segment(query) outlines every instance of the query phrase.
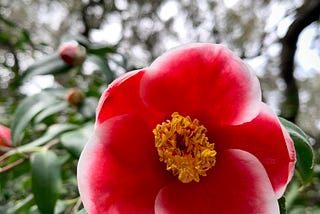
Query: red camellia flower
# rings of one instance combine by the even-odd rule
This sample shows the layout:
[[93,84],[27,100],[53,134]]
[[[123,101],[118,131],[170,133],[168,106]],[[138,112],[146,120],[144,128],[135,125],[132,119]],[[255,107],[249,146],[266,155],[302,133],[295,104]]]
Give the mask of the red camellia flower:
[[11,134],[10,129],[2,125],[0,125],[0,146],[12,147]]
[[293,174],[295,161],[295,152],[291,138],[281,125],[276,115],[262,102],[259,82],[255,75],[242,61],[221,45],[209,44],[191,44],[167,52],[152,63],[150,67],[130,72],[115,80],[104,92],[99,102],[94,135],[85,147],[79,161],[78,170],[78,183],[82,201],[89,214],[118,213],[172,213],[176,214],[201,213],[247,213],[272,214],[279,213],[277,199],[281,197]]

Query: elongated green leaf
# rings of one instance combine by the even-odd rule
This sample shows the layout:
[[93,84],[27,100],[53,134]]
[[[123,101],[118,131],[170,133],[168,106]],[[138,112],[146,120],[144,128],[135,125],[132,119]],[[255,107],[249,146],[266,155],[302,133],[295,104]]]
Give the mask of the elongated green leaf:
[[94,97],[87,97],[83,102],[79,109],[79,112],[83,115],[88,118],[94,118],[95,113],[97,105],[98,105],[98,99]]
[[55,124],[51,126],[50,126],[45,134],[40,138],[27,144],[17,148],[16,150],[17,150],[20,152],[27,152],[32,150],[32,148],[43,145],[44,144],[50,141],[55,138],[59,135],[63,133],[74,129],[78,127],[77,125],[71,124]]
[[23,134],[24,130],[29,123],[38,113],[52,105],[56,104],[57,103],[57,99],[51,96],[44,92],[45,93],[40,93],[24,99],[19,106],[16,111],[13,117],[13,119],[11,125],[11,132],[12,140],[14,145],[17,146],[20,144]]
[[286,189],[285,196],[286,201],[286,205],[288,209],[292,208],[292,207],[297,199],[301,193],[299,190],[301,187],[300,181],[296,180],[293,180],[288,186]]
[[35,123],[39,123],[40,122],[46,118],[50,116],[60,112],[67,108],[69,104],[66,102],[63,102],[59,103],[55,104],[57,105],[53,105],[47,108],[38,114],[34,119]]
[[30,66],[25,70],[23,74],[23,78],[29,78],[36,75],[40,75],[55,74],[63,73],[68,71],[73,67],[69,65],[68,65],[60,58],[58,54],[54,54],[45,58]]
[[104,57],[108,54],[111,53],[116,53],[116,51],[114,47],[106,46],[95,46],[91,45],[93,46],[88,47],[87,52],[91,54],[98,55]]
[[88,214],[86,210],[85,209],[81,209],[81,210],[76,213],[78,214]]
[[1,42],[6,44],[7,42],[7,45],[10,41],[10,36],[8,33],[4,32],[1,32],[0,30],[0,40]]
[[31,40],[30,33],[26,30],[22,30],[22,37],[24,42],[30,42],[28,43],[33,42]]
[[50,95],[62,100],[66,98],[65,97],[66,93],[71,89],[63,88],[45,88],[47,89],[43,89],[43,92],[49,93]]
[[13,150],[11,150],[1,156],[0,157],[0,161],[1,161],[15,154],[30,152],[34,151],[35,147],[38,147],[43,145],[47,143],[55,138],[59,135],[65,132],[78,128],[79,126],[72,124],[55,124],[51,126],[50,126],[46,132],[39,138],[31,142],[21,146],[17,147]]
[[302,184],[306,184],[309,183],[312,178],[313,175],[314,157],[313,151],[308,137],[301,129],[291,122],[288,121],[282,118],[279,118],[281,122],[288,131],[291,137],[294,142],[294,144],[296,152],[297,161],[296,166],[296,173],[300,180]]
[[65,34],[65,36],[64,34],[61,40],[61,44],[72,41],[76,41],[77,42],[83,46],[86,47],[90,46],[90,43],[86,37],[80,34],[76,35],[69,34]]
[[278,200],[279,207],[280,213],[281,214],[286,214],[287,213],[286,206],[286,200],[284,196],[283,196],[279,199]]
[[109,66],[108,63],[107,59],[104,58],[100,56],[94,55],[89,55],[87,59],[87,60],[91,62],[97,66],[97,71],[98,71],[104,75],[106,79],[106,83],[109,83],[113,81],[115,77],[115,75],[114,73]]
[[135,69],[131,67],[131,68],[129,67],[128,60],[126,56],[120,53],[119,54],[118,52],[117,57],[113,57],[111,58],[109,57],[110,60],[122,68],[126,71],[132,70]]
[[34,206],[34,200],[33,195],[29,194],[31,195],[28,195],[27,197],[16,204],[14,205],[16,206],[11,207],[7,210],[7,214],[19,214],[26,213],[26,209],[27,211],[33,204]]
[[94,125],[93,123],[88,123],[83,127],[79,129],[72,131],[64,133],[61,137],[61,142],[64,147],[73,155],[78,158],[79,158],[82,151],[85,145],[88,141],[92,134],[93,133]]
[[44,65],[49,64],[56,61],[59,57],[59,55],[57,54],[51,54],[53,55],[49,55],[41,59],[36,61],[35,63],[31,65],[25,70],[24,75],[28,74],[27,73],[27,71],[35,69],[39,67],[46,66]]
[[7,26],[11,28],[15,28],[18,26],[13,22],[11,21],[6,18],[4,18],[1,14],[0,16],[0,23],[3,23]]
[[32,181],[32,192],[34,196],[34,199],[38,207],[39,211],[43,214],[53,214],[54,212],[56,202],[58,198],[59,192],[59,188],[61,184],[60,169],[60,165],[59,160],[55,153],[49,150],[42,150],[42,151],[35,153],[31,156],[31,165],[32,171],[31,169]]

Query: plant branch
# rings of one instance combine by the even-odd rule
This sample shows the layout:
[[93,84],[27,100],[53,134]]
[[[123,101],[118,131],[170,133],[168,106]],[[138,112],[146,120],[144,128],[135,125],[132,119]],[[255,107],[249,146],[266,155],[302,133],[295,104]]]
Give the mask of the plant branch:
[[0,174],[5,172],[9,171],[15,167],[25,162],[27,159],[20,159],[2,168],[0,166]]
[[297,44],[299,36],[304,29],[313,22],[319,20],[320,10],[320,0],[313,0],[311,1],[305,0],[304,4],[299,8],[297,9],[296,18],[289,27],[287,32],[285,36],[281,39],[282,49],[281,56],[280,54],[281,62],[280,66],[281,68],[281,75],[285,82],[287,86],[285,93],[285,100],[282,106],[282,116],[291,121],[294,122],[298,113],[299,107],[299,102],[298,89],[296,81],[293,74],[294,72],[294,58],[297,47]]

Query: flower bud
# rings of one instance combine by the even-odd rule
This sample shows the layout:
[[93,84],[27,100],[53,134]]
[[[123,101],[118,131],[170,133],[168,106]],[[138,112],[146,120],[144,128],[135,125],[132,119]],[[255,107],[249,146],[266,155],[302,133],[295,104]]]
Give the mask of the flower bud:
[[0,125],[0,146],[12,147],[13,146],[12,144],[11,137],[11,133],[10,129],[2,125]]
[[83,93],[78,89],[77,88],[74,88],[70,89],[68,93],[65,95],[65,99],[72,105],[77,106],[83,101],[84,97]]
[[61,58],[66,64],[75,66],[80,65],[82,64],[86,56],[86,53],[83,47],[82,47],[76,42],[66,42],[68,43],[64,43],[59,47],[58,52],[58,53]]

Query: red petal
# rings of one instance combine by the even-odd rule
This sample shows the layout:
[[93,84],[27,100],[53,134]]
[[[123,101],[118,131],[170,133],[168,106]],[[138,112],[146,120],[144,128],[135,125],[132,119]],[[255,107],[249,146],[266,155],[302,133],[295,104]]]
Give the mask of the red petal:
[[[128,114],[132,113],[137,114],[145,120],[149,122],[151,127],[153,127],[157,124],[155,120],[159,114],[157,114],[149,109],[146,109],[145,105],[142,103],[139,92],[139,87],[141,78],[145,71],[143,70],[135,70],[137,71],[132,71],[125,74],[113,81],[110,85],[104,92],[101,97],[97,109],[97,124],[101,124],[108,119],[122,114]],[[161,118],[156,121],[162,121],[162,116]]]
[[206,112],[213,117],[210,119],[218,123],[237,124],[242,123],[251,119],[257,115],[259,111],[259,104],[261,97],[260,86],[258,80],[252,71],[243,63],[229,51],[221,45],[207,44],[193,44],[179,48],[168,52],[160,57],[147,69],[145,74],[141,80],[141,95],[145,103],[155,109],[170,115],[174,112],[178,112],[183,115],[189,115],[195,112]]
[[213,128],[206,127],[210,130],[209,136],[216,145],[216,149],[218,152],[222,150],[231,148],[244,150],[256,156],[264,166],[268,174],[275,192],[278,197],[281,197],[287,184],[290,180],[293,174],[295,159],[295,153],[292,141],[286,131],[282,129],[281,125],[276,115],[272,112],[270,108],[264,104],[262,104],[261,111],[257,117],[250,122],[236,126],[230,126],[222,128],[212,127]]
[[130,115],[122,115],[110,119],[96,127],[95,134],[85,148],[80,158],[78,168],[78,184],[80,193],[85,207],[90,214],[113,213],[153,213],[154,207],[154,201],[157,193],[163,184],[167,172],[159,162],[157,152],[154,146],[154,137],[152,132],[144,122],[138,117]]
[[279,213],[278,203],[267,175],[263,167],[256,157],[244,151],[232,149],[221,152],[218,157],[216,166],[210,170],[207,176],[202,178],[199,183],[184,184],[180,182],[175,183],[161,189],[156,199],[155,209],[155,213],[178,214],[210,213],[251,214],[274,214]]

